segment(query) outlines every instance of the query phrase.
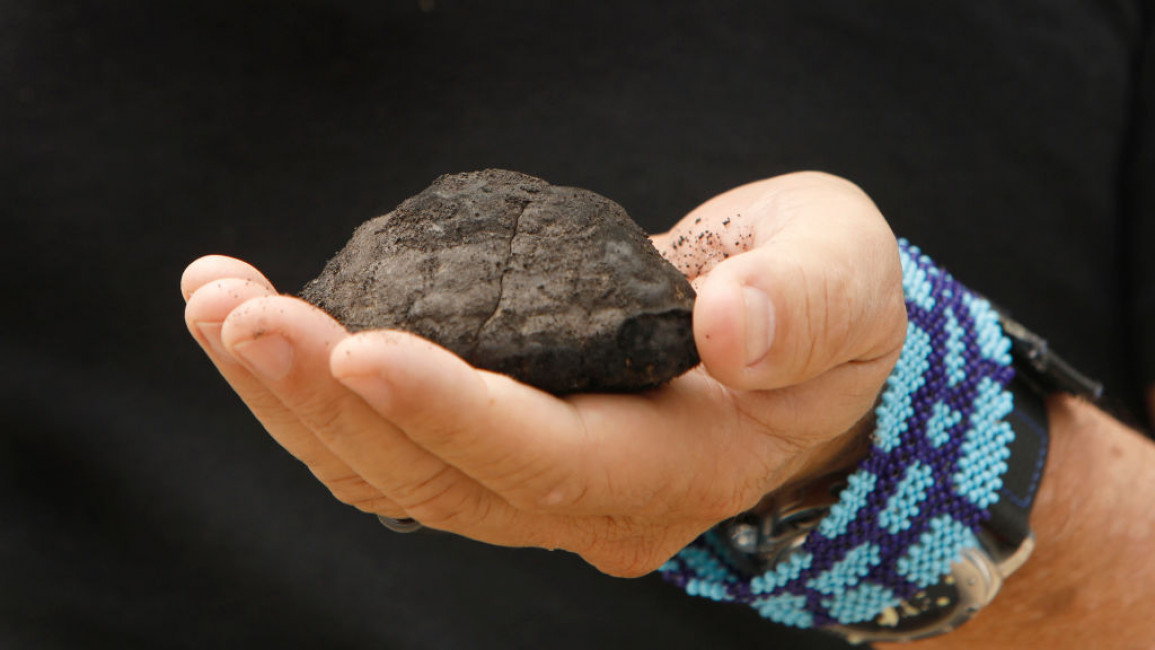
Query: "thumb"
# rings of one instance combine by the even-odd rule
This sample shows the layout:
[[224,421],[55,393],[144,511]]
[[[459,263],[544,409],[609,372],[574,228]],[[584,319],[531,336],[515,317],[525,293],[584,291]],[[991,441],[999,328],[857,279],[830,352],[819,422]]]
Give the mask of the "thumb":
[[[891,355],[902,346],[906,325],[899,260],[894,236],[871,200],[853,184],[825,174],[805,173],[771,179],[738,189],[752,202],[738,207],[726,199],[716,205],[742,208],[742,218],[752,220],[752,248],[722,261],[700,280],[694,314],[694,333],[700,355],[710,374],[730,387],[748,390],[770,390],[805,382],[841,364],[871,361]],[[710,212],[710,202],[695,212]]]

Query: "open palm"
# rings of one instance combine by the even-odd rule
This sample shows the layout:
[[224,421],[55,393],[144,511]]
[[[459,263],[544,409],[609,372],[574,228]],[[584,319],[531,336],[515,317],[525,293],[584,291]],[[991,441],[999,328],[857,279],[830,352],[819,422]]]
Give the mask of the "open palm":
[[659,389],[628,395],[581,394],[558,398],[498,374],[475,369],[446,350],[410,334],[386,330],[351,334],[325,313],[296,298],[280,295],[254,267],[235,259],[211,255],[191,263],[182,280],[189,330],[274,439],[310,468],[338,499],[370,513],[419,519],[424,525],[495,544],[567,549],[611,575],[639,575],[653,570],[711,525],[753,506],[763,495],[787,483],[824,472],[860,440],[859,431],[899,353],[907,326],[895,238],[871,201],[853,184],[824,174],[800,173],[744,185],[707,202],[653,242],[693,281],[699,293],[694,312],[694,337],[704,364]]

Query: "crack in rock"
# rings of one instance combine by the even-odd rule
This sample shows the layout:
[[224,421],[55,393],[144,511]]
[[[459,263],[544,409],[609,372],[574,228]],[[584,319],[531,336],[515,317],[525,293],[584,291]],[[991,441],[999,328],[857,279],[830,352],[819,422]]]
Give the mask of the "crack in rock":
[[504,295],[506,278],[513,267],[513,245],[519,231],[521,219],[530,204],[530,200],[522,200],[518,211],[514,218],[511,235],[508,240],[505,261],[502,272],[498,280],[498,291],[491,313],[478,327],[475,334],[475,341],[471,352],[475,354],[482,341],[481,334],[501,311],[502,299]]

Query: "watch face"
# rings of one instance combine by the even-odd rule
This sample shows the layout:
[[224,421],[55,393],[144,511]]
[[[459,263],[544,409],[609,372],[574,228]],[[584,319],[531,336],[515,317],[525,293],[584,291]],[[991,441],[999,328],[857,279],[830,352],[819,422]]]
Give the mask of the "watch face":
[[800,548],[811,531],[816,528],[827,514],[845,485],[845,476],[835,475],[806,485],[798,489],[784,491],[770,495],[754,509],[720,525],[718,529],[730,550],[730,559],[738,569],[748,575],[758,575],[790,559]]
[[966,548],[960,560],[952,565],[952,572],[938,584],[916,594],[909,600],[886,610],[873,620],[857,624],[833,626],[826,629],[845,638],[852,643],[884,641],[908,641],[946,633],[967,621],[994,598],[1003,583],[1000,569],[982,549]]
[[[963,548],[960,559],[951,565],[951,572],[937,584],[919,592],[899,605],[887,609],[873,619],[859,623],[829,626],[822,629],[842,637],[851,643],[912,641],[949,632],[968,620],[995,598],[1005,578],[1019,568],[1034,550],[1034,537],[1029,534],[1015,547],[1009,546],[988,530],[983,529],[976,535],[980,546]],[[719,526],[723,541],[729,547],[731,563],[748,575],[758,575],[786,561],[799,550],[806,538],[828,512],[832,503],[837,501],[839,482],[829,484],[766,500],[755,509]]]

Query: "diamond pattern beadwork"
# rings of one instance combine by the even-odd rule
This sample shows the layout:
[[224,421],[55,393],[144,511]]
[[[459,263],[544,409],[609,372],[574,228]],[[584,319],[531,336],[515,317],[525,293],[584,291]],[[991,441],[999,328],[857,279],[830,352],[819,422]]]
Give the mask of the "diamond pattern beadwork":
[[766,619],[801,628],[866,621],[942,579],[965,548],[978,546],[975,535],[999,497],[1014,432],[1003,420],[1013,410],[1013,398],[1007,387],[1013,377],[1009,339],[1002,333],[995,310],[938,267],[916,247],[901,239],[899,244],[909,325],[901,356],[886,385],[876,412],[876,427],[869,456],[850,477],[837,503],[791,559],[759,576],[744,575],[727,560],[727,552],[712,533],[703,535],[659,569],[667,580],[691,593],[715,600],[749,604]]

